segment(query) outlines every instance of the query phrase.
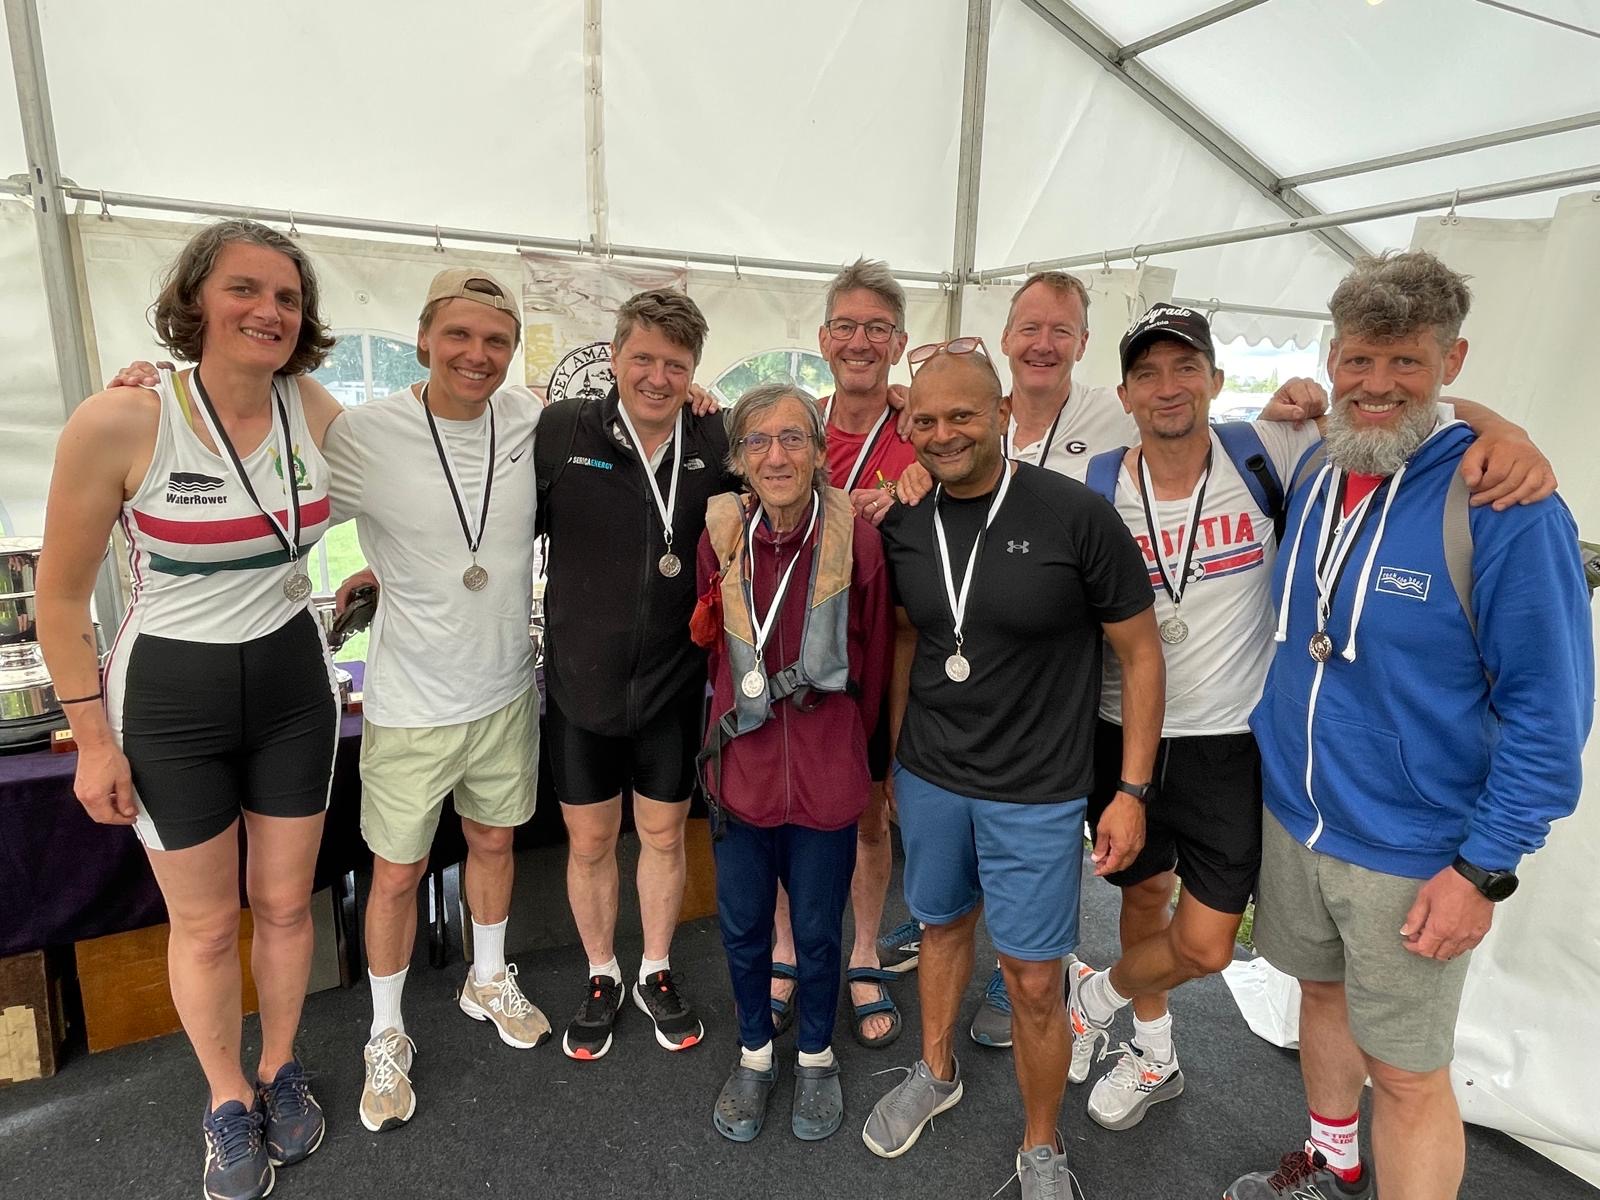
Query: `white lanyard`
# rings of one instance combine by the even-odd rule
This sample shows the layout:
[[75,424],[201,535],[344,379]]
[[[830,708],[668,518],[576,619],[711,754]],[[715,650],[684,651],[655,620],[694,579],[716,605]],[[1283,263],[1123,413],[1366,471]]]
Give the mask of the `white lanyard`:
[[673,519],[683,458],[682,447],[682,408],[678,410],[671,442],[674,464],[668,495],[665,500],[644,451],[643,444],[628,414],[626,407],[619,399],[618,410],[622,422],[632,442],[646,477],[658,512],[662,520],[666,547],[671,552],[673,537]]
[[[890,406],[886,405],[864,440],[855,461],[848,474],[842,489],[847,492],[855,490],[868,457],[875,446],[878,438],[892,411]],[[830,419],[835,397],[830,395],[827,405],[822,411],[822,419],[825,426]]]
[[962,652],[964,616],[977,560],[986,533],[999,511],[1010,485],[1012,474],[1012,465],[1009,460],[1002,458],[1002,475],[983,525],[973,543],[958,596],[955,588],[946,537],[939,509],[939,501],[942,484],[935,490],[933,521],[944,585],[954,621],[954,633],[958,658]]
[[759,616],[754,593],[756,562],[754,548],[754,538],[756,529],[764,517],[764,510],[759,502],[746,530],[748,577],[745,594],[753,629],[755,655],[758,668],[762,662],[764,646],[774,626],[796,566],[801,557],[800,550],[816,527],[819,505],[813,495],[810,518],[805,534],[797,545],[796,553],[778,583],[765,618]]

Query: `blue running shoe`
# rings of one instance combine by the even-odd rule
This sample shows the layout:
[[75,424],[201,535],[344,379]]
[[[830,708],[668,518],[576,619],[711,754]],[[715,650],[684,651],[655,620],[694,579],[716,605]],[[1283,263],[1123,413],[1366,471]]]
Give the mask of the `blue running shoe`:
[[1008,1048],[1012,1046],[1011,1018],[1012,1011],[1003,976],[997,965],[985,989],[984,1001],[975,1015],[970,1030],[970,1035],[974,1041],[981,1045],[993,1048]]
[[271,1083],[257,1082],[258,1106],[264,1116],[264,1139],[273,1167],[280,1167],[296,1163],[306,1158],[320,1146],[326,1129],[323,1112],[309,1090],[307,1073],[296,1057],[282,1066]]
[[263,1137],[264,1114],[260,1108],[246,1110],[240,1101],[229,1101],[204,1115],[202,1127],[206,1142],[204,1193],[208,1200],[261,1200],[271,1192],[275,1181],[274,1167],[268,1156]]

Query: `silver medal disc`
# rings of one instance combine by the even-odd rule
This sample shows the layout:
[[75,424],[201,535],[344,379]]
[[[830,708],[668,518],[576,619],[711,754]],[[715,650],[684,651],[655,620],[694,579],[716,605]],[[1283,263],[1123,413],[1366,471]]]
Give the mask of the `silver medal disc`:
[[959,652],[947,657],[944,664],[945,673],[950,680],[957,683],[966,681],[971,673],[970,662]]
[[463,572],[462,582],[467,590],[477,592],[486,587],[489,577],[487,570],[474,562]]
[[1179,616],[1172,616],[1162,621],[1159,626],[1159,634],[1164,643],[1175,645],[1185,640],[1189,633],[1189,626]]
[[301,602],[308,598],[312,592],[311,580],[305,574],[295,571],[285,578],[282,585],[282,591],[286,598],[293,602]]
[[679,575],[682,568],[681,560],[674,554],[669,551],[661,556],[658,561],[658,570],[664,577],[673,578]]
[[762,696],[767,690],[767,679],[759,669],[752,669],[741,678],[740,686],[744,695],[753,699]]
[[1311,638],[1308,646],[1310,657],[1318,663],[1326,663],[1332,656],[1334,649],[1333,641],[1326,632],[1318,631]]

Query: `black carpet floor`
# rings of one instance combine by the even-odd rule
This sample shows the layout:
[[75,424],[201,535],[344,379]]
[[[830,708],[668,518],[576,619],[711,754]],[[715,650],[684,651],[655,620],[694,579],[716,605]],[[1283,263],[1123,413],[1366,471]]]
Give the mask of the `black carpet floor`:
[[[859,1131],[873,1103],[918,1056],[915,975],[894,992],[906,1015],[905,1035],[885,1051],[857,1047],[842,1018],[837,1046],[844,1069],[847,1123],[829,1142],[802,1144],[789,1133],[791,1035],[779,1042],[780,1078],[766,1129],[754,1143],[734,1146],[713,1132],[710,1108],[736,1053],[733,1015],[715,923],[705,919],[683,926],[674,947],[673,968],[706,1020],[707,1040],[690,1051],[669,1055],[656,1045],[647,1019],[630,1005],[623,1011],[613,1052],[595,1064],[569,1061],[554,1041],[532,1051],[515,1051],[456,1009],[453,995],[464,967],[413,968],[406,994],[407,1025],[420,1050],[414,1070],[420,1108],[408,1127],[381,1135],[368,1134],[356,1116],[369,1014],[367,988],[319,993],[308,999],[300,1048],[329,1119],[327,1140],[314,1158],[281,1172],[274,1197],[554,1197],[750,1198],[989,1197],[1007,1184],[1022,1120],[1008,1052],[985,1050],[962,1038],[966,1097],[898,1161],[880,1161],[863,1146]],[[1069,1089],[1063,1123],[1077,1178],[1088,1200],[1214,1199],[1237,1174],[1270,1165],[1304,1138],[1304,1111],[1296,1058],[1250,1035],[1220,979],[1183,987],[1174,997],[1175,1032],[1188,1090],[1123,1134],[1101,1130],[1083,1112],[1089,1086]],[[72,1060],[57,1077],[0,1090],[0,1200],[111,1197],[190,1200],[200,1193],[202,1080],[181,1036]],[[1548,1200],[1594,1200],[1600,1193],[1505,1136],[1468,1127],[1467,1200],[1535,1196]],[[579,1000],[581,958],[574,949],[520,955],[521,981],[559,1029]],[[1082,957],[1100,965],[1115,951],[1115,893],[1093,881],[1085,891]],[[965,1013],[975,1011],[987,973],[981,950]],[[624,967],[640,953],[636,944],[620,946]],[[891,892],[891,918],[904,914],[897,889]]]

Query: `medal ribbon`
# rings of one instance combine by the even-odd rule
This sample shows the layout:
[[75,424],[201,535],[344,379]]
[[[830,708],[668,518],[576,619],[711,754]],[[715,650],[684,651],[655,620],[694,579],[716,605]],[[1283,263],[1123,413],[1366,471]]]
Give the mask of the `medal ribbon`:
[[[861,448],[846,478],[843,490],[847,492],[855,490],[867,460],[877,444],[881,433],[887,423],[892,410],[887,404],[864,440]],[[822,411],[822,419],[825,426],[829,420],[835,397],[831,396]]]
[[657,510],[663,524],[666,549],[671,552],[673,537],[673,518],[682,466],[682,407],[677,412],[671,443],[674,463],[669,492],[665,500],[643,449],[643,444],[628,414],[626,407],[619,399],[618,412],[643,469]]
[[[1367,494],[1347,518],[1343,514],[1347,477],[1342,468],[1336,468],[1330,475],[1321,530],[1319,534],[1315,578],[1318,598],[1316,632],[1323,633],[1347,565],[1362,528],[1370,515],[1377,488]],[[1341,514],[1336,523],[1335,512]]]
[[943,490],[942,484],[936,488],[933,500],[934,508],[933,522],[944,586],[954,621],[954,632],[958,656],[962,648],[964,615],[977,561],[988,530],[999,510],[1011,483],[1012,465],[1008,459],[1002,458],[1003,468],[1001,478],[983,524],[975,540],[967,563],[959,597],[955,589],[947,542],[939,508],[939,500]]
[[1181,565],[1175,578],[1169,571],[1153,507],[1154,484],[1141,449],[1137,457],[1141,486],[1141,500],[1152,552],[1155,556],[1159,574],[1176,613],[1189,581],[1189,574],[1198,532],[1197,521],[1209,480],[1212,464],[1211,452],[1208,448],[1204,471],[1192,496],[1181,538],[1178,557]]
[[488,427],[483,456],[482,481],[482,501],[475,534],[470,525],[462,491],[453,469],[453,464],[440,436],[435,418],[428,405],[428,384],[423,385],[421,401],[438,458],[445,476],[465,540],[474,562],[486,528],[495,468],[496,426],[492,400],[488,404]]
[[800,549],[816,527],[820,505],[813,493],[810,518],[805,534],[797,544],[795,554],[777,585],[770,607],[764,619],[760,618],[754,595],[754,575],[755,569],[754,538],[755,530],[766,514],[759,501],[746,526],[746,568],[743,591],[754,634],[754,648],[757,665],[762,663],[764,645],[773,629],[796,566],[801,557]]
[[286,552],[291,563],[297,563],[300,549],[298,543],[301,530],[301,511],[286,407],[274,380],[272,384],[273,408],[273,441],[282,446],[280,457],[281,471],[288,500],[286,515],[290,520],[287,528],[279,522],[275,514],[261,503],[234,446],[222,426],[200,376],[200,368],[198,364],[192,374],[196,393],[201,402],[202,418],[214,442],[223,448],[241,486],[251,501],[268,522],[274,535]]

